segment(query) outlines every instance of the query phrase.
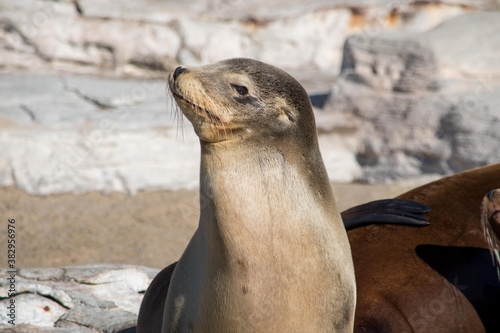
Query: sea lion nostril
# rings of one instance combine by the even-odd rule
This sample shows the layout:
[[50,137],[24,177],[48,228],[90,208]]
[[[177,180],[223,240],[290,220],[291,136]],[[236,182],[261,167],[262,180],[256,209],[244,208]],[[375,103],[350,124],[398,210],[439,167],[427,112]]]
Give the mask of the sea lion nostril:
[[178,66],[175,70],[173,76],[174,80],[176,80],[180,74],[186,72],[187,70],[187,69],[181,66]]

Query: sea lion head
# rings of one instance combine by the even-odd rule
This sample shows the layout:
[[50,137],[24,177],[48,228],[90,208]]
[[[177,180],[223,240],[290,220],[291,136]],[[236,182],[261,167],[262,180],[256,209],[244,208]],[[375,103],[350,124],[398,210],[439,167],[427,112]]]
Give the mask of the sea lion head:
[[214,64],[197,67],[177,67],[169,77],[169,87],[172,94],[183,113],[191,122],[201,141],[206,143],[233,142],[281,139],[291,136],[297,137],[298,130],[304,144],[308,144],[308,140],[315,140],[316,136],[314,116],[308,95],[302,86],[289,74],[273,66],[251,59],[237,58],[222,61]]

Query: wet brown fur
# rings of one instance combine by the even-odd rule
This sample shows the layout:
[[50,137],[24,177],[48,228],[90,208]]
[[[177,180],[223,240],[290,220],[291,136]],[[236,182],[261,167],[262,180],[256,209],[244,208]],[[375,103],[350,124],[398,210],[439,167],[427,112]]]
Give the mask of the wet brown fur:
[[500,332],[500,287],[495,266],[492,262],[490,247],[481,227],[481,203],[486,193],[500,186],[500,163],[469,171],[422,186],[398,197],[413,200],[429,205],[432,209],[428,216],[431,226],[417,229],[399,226],[375,225],[348,231],[356,272],[357,288],[359,297],[356,312],[355,333],[409,333],[466,333]]

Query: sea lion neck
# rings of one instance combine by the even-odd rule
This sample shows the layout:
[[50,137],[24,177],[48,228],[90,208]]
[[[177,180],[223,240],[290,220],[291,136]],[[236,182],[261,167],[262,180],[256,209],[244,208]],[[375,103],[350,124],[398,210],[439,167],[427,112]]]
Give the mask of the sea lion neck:
[[[222,308],[233,318],[246,318],[251,314],[253,324],[273,332],[293,331],[297,326],[301,332],[311,325],[317,331],[332,331],[324,328],[332,326],[330,316],[321,316],[308,323],[306,318],[312,318],[312,313],[329,309],[347,299],[349,304],[348,314],[337,320],[338,327],[351,327],[351,306],[355,294],[352,290],[353,273],[344,267],[350,267],[350,249],[346,242],[345,231],[340,219],[322,162],[312,162],[317,164],[312,171],[308,163],[313,155],[320,159],[318,146],[309,148],[314,154],[303,156],[297,152],[291,142],[285,150],[285,144],[270,144],[265,146],[226,144],[222,142],[217,144],[201,144],[200,194],[203,198],[200,209],[200,223],[195,236],[198,244],[203,244],[203,261],[207,266],[204,277],[216,285],[215,289],[231,290],[234,296],[223,302],[238,305],[231,308]],[[290,303],[291,298],[301,304],[313,304],[311,309],[304,310],[302,306],[290,309],[281,305]],[[338,292],[329,289],[338,284],[346,287]],[[262,302],[263,296],[273,294],[272,300]],[[328,297],[323,299],[325,290]]]
[[[252,214],[255,218],[245,218],[241,220],[258,223],[277,219],[272,215],[277,211],[287,211],[291,205],[299,206],[305,203],[300,198],[308,198],[319,204],[318,210],[323,214],[331,215],[333,221],[338,213],[335,205],[335,201],[323,163],[317,146],[310,147],[305,156],[303,147],[295,147],[289,143],[266,145],[244,144],[226,144],[222,142],[217,144],[207,143],[201,143],[200,192],[204,199],[208,199],[213,205],[207,212],[213,212],[218,223],[225,223],[221,217],[230,216],[233,224],[235,219],[234,214],[227,214],[227,207],[237,207],[235,214]],[[266,207],[258,212],[247,211],[254,207]],[[308,220],[310,216],[304,216],[304,221]],[[202,206],[202,217],[205,213]],[[275,203],[270,207],[269,202]]]
[[[265,183],[269,182],[269,177],[279,172],[286,174],[292,172],[297,176],[308,181],[306,185],[311,192],[320,201],[334,200],[329,178],[323,163],[317,140],[302,142],[296,139],[292,140],[280,139],[256,142],[252,140],[245,140],[238,142],[225,142],[211,143],[201,142],[201,168],[200,172],[201,182],[210,179],[219,174],[246,174],[252,181],[250,188],[257,185],[254,177]],[[282,180],[286,182],[287,178]]]

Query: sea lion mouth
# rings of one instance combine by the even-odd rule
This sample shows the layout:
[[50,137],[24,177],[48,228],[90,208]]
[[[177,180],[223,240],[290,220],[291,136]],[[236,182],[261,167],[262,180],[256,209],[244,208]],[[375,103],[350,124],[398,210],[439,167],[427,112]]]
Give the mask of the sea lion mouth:
[[201,116],[211,121],[211,122],[222,123],[222,122],[221,118],[209,110],[202,107],[201,107],[195,103],[178,93],[172,90],[171,89],[173,96],[181,100],[185,103],[191,106],[196,113]]

